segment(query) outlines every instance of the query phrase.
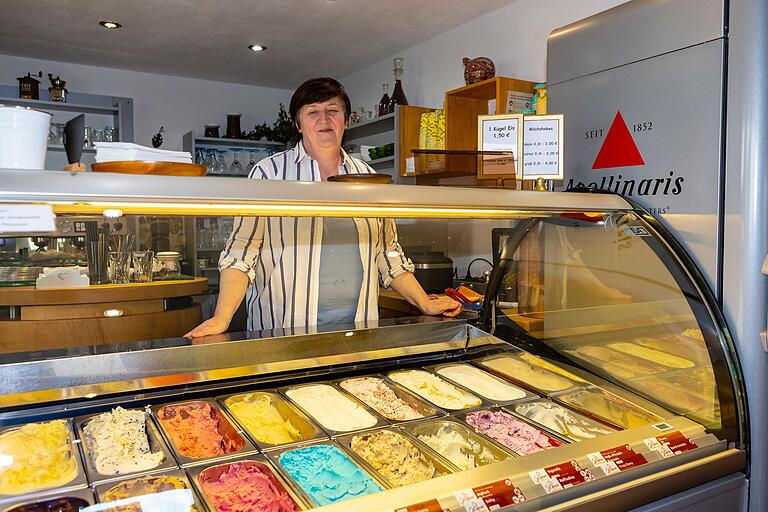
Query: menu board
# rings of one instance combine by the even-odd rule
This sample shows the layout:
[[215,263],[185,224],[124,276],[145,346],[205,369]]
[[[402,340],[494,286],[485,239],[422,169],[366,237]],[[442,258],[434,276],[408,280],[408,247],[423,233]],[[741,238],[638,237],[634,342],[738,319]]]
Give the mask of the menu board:
[[536,179],[540,178],[554,180],[563,180],[563,115],[543,115],[541,116],[525,116],[523,127],[524,150],[523,163],[523,179]]

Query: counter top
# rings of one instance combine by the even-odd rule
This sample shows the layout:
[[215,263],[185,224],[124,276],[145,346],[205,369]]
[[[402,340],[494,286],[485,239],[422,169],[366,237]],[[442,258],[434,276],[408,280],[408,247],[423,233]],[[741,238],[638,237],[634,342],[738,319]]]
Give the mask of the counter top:
[[203,294],[208,288],[208,278],[195,278],[190,280],[157,281],[149,283],[110,284],[76,288],[40,289],[32,287],[0,288],[0,306],[33,306],[63,304],[83,304],[158,299]]

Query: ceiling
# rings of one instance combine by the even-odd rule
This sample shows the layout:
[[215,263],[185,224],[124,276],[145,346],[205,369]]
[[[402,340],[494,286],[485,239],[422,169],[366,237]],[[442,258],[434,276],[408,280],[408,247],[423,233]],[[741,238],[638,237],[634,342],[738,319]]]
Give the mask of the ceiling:
[[[406,0],[57,0],[11,2],[0,17],[0,54],[5,54],[247,84],[291,89],[309,76],[328,75],[341,77],[512,2],[514,0],[451,0],[429,1]],[[97,24],[102,20],[116,20],[124,26],[118,30],[107,30]],[[246,47],[254,42],[269,47],[267,51],[255,54]]]

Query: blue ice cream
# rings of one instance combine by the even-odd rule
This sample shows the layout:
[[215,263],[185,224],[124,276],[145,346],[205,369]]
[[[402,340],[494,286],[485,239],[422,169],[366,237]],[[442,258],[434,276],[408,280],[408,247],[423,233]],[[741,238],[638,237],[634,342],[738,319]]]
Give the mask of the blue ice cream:
[[374,493],[382,490],[380,486],[336,447],[324,444],[291,450],[283,453],[277,458],[280,464],[290,476],[316,505],[323,506],[356,497]]

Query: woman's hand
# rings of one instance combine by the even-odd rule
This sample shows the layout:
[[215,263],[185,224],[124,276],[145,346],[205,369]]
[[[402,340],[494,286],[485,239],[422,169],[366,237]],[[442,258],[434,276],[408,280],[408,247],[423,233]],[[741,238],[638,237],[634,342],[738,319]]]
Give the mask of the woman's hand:
[[193,338],[217,334],[220,334],[226,331],[231,320],[224,317],[216,315],[202,323],[183,336],[189,338]]
[[420,304],[418,306],[425,315],[439,315],[441,314],[448,317],[456,317],[461,311],[461,305],[460,303],[449,298],[441,298],[435,295],[429,295],[427,300]]

